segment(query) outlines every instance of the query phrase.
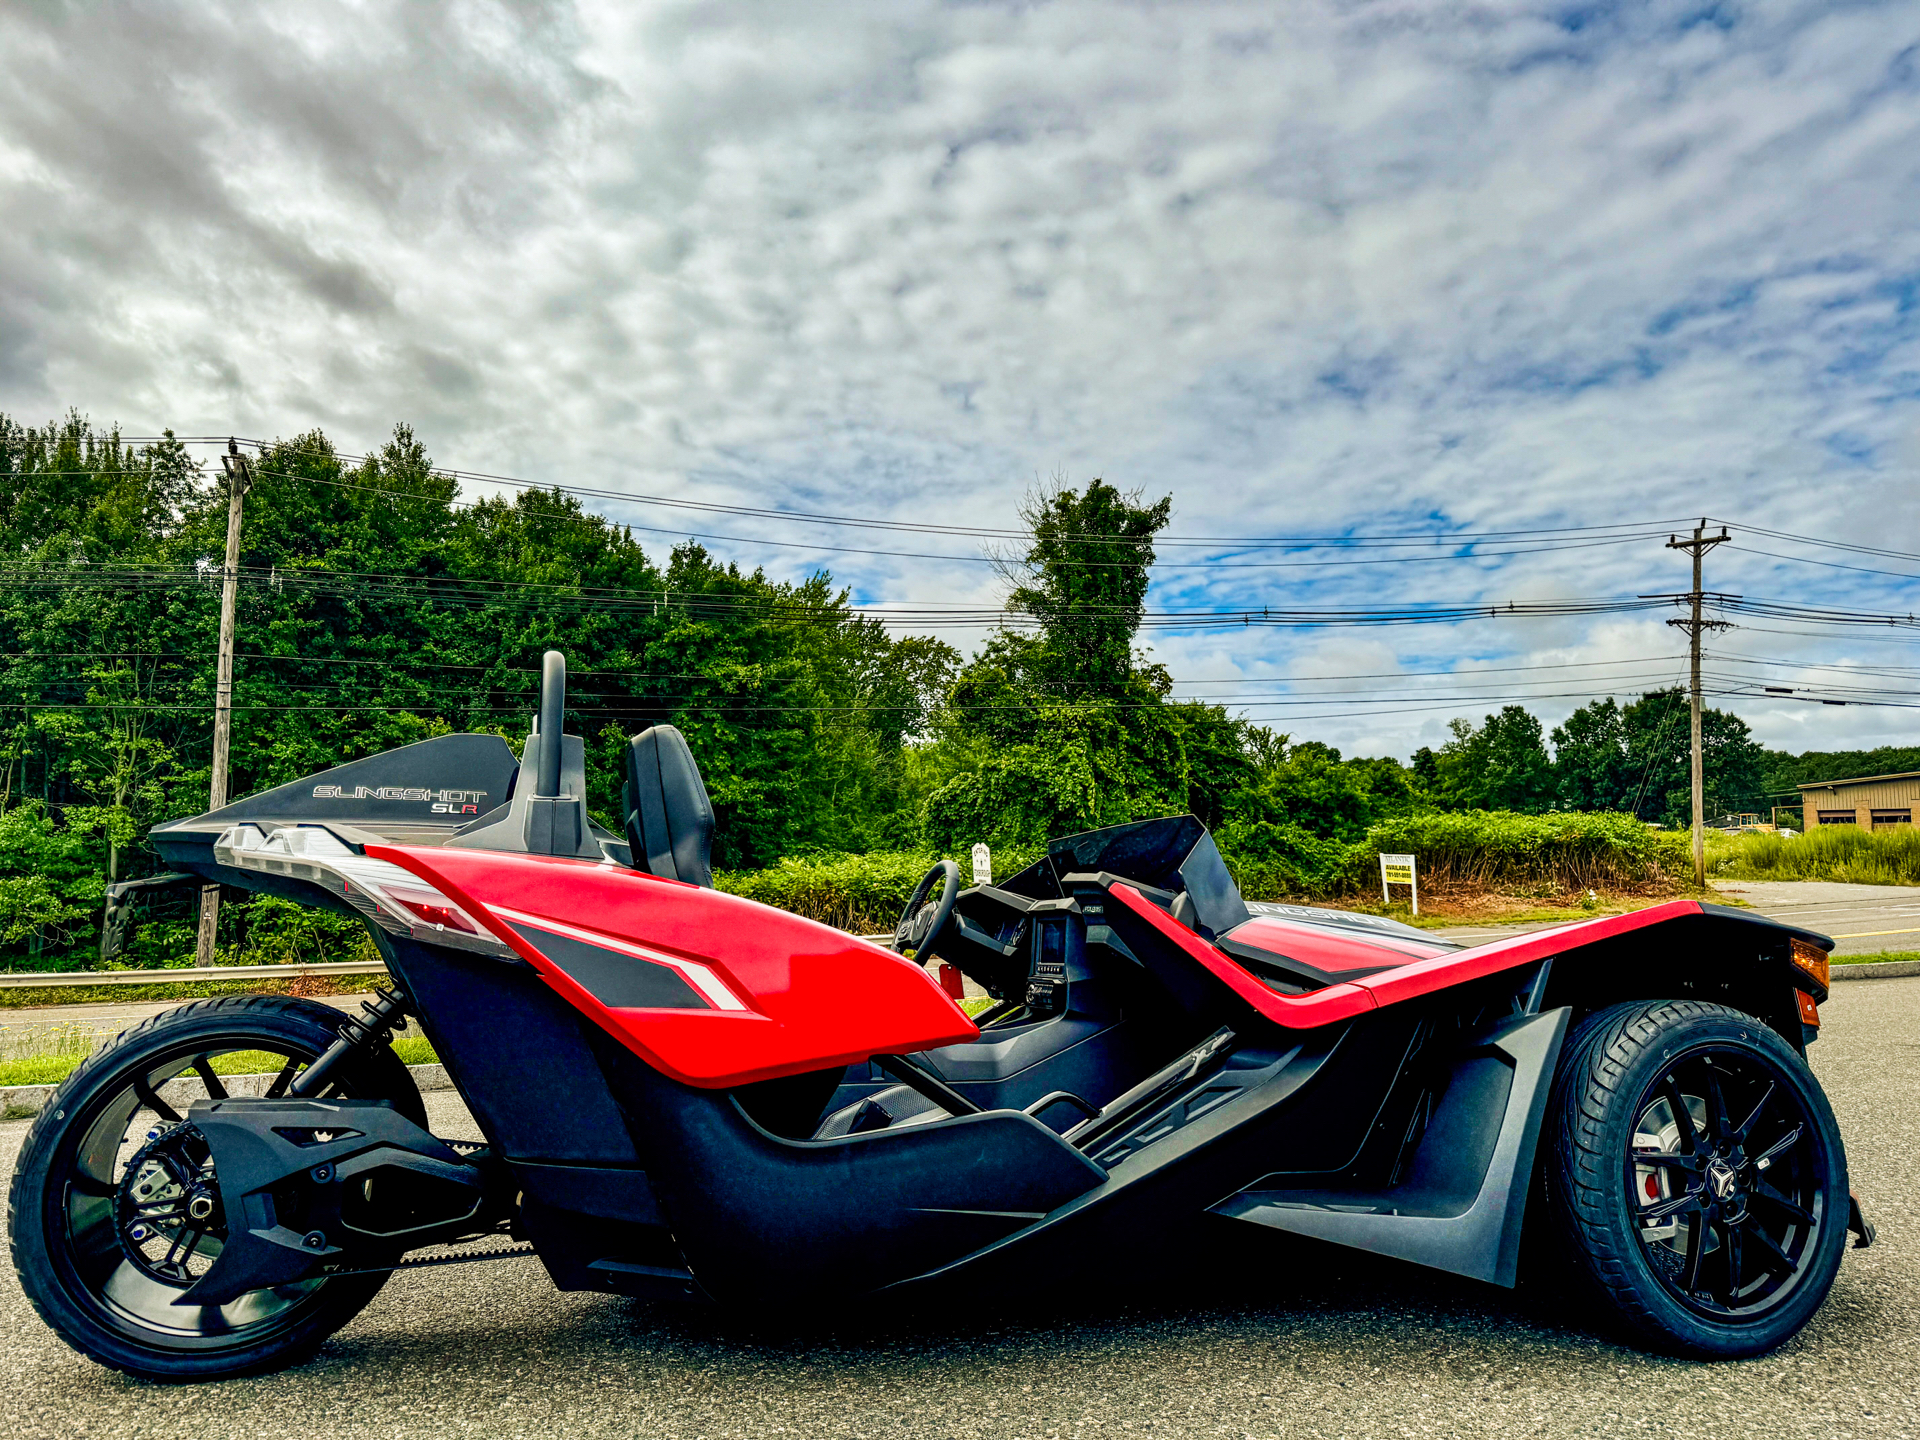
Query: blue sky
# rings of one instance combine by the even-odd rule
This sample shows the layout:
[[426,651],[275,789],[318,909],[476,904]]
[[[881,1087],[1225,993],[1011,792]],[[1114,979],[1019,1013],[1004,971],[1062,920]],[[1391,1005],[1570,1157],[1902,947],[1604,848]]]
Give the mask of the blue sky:
[[[318,424],[354,448],[409,420],[443,463],[546,480],[835,513],[1004,525],[1036,482],[1094,476],[1175,500],[1174,534],[1210,537],[1453,531],[1671,521],[1693,515],[1906,552],[1916,551],[1916,12],[1912,4],[676,5],[298,4],[15,7],[0,20],[0,409],[30,423],[69,405],[130,429],[285,436]],[[1487,705],[1447,697],[1512,693],[1553,721],[1596,690],[1630,692],[1679,674],[1679,636],[1654,616],[1392,629],[1156,633],[1155,654],[1198,693],[1330,695],[1320,717],[1284,727],[1356,750],[1406,754]],[[1681,590],[1686,563],[1653,539],[1607,547],[1389,566],[1158,571],[1156,605],[1373,604]],[[1912,563],[1749,538],[1711,558],[1715,588],[1881,612],[1916,608]],[[784,575],[825,563],[866,601],[993,602],[999,581],[951,537],[939,562],[729,543],[714,548]],[[1913,672],[1912,633],[1787,635],[1771,624],[1715,641],[1773,684],[1841,683],[1847,666]],[[1914,711],[1731,701],[1765,742],[1794,749],[1913,740]],[[872,534],[742,519],[723,529],[752,539],[871,547]],[[621,519],[676,528],[685,513],[613,504]],[[1750,554],[1758,549],[1901,573],[1876,575]],[[1181,559],[1328,560],[1217,550]]]

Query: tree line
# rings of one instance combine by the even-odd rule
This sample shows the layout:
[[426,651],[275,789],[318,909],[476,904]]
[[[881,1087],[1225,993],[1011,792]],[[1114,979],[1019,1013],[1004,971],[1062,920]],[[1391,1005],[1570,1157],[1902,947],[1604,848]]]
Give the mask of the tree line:
[[[650,556],[632,534],[556,488],[465,502],[405,425],[374,456],[349,460],[319,430],[274,444],[252,459],[241,549],[231,793],[236,796],[450,730],[523,735],[546,648],[569,655],[571,728],[589,740],[590,808],[614,825],[625,737],[660,720],[686,733],[715,802],[717,866],[748,870],[793,855],[1035,845],[1049,836],[1149,815],[1192,810],[1249,858],[1281,858],[1326,839],[1352,840],[1381,818],[1427,809],[1619,809],[1656,822],[1685,812],[1687,724],[1678,690],[1586,706],[1550,734],[1520,706],[1455,724],[1450,742],[1411,760],[1357,759],[1172,695],[1173,679],[1135,645],[1155,546],[1171,507],[1096,481],[1035,496],[1022,513],[1031,538],[1008,567],[1010,624],[969,657],[934,636],[891,636],[822,571],[789,583],[721,561],[693,542]],[[83,964],[95,942],[104,886],[157,869],[141,838],[153,822],[205,809],[228,478],[171,438],[134,446],[72,414],[44,427],[0,423],[0,965]],[[1708,711],[1709,788],[1723,808],[1755,808],[1793,759],[1761,750],[1736,716]],[[236,946],[286,908],[237,906],[223,923]],[[1832,760],[1842,774],[1913,767],[1914,750]]]

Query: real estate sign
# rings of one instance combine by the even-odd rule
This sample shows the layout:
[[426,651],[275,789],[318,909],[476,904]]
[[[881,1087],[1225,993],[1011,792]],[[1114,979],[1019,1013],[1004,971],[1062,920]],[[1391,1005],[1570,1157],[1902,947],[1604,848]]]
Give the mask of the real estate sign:
[[1380,857],[1384,904],[1390,901],[1389,885],[1405,885],[1410,888],[1413,914],[1418,915],[1418,888],[1416,880],[1416,857],[1411,854],[1393,854],[1383,853]]

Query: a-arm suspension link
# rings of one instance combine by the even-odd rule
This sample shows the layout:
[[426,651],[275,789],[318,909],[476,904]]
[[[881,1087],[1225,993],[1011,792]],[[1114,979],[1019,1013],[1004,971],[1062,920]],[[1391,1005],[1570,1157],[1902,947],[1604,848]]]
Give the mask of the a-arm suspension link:
[[299,1097],[316,1097],[325,1089],[333,1071],[360,1050],[372,1051],[387,1043],[393,1031],[406,1029],[405,1014],[410,1005],[409,997],[397,986],[376,988],[373,1000],[363,1003],[360,1015],[344,1015],[339,1028],[339,1038],[288,1087],[288,1094]]

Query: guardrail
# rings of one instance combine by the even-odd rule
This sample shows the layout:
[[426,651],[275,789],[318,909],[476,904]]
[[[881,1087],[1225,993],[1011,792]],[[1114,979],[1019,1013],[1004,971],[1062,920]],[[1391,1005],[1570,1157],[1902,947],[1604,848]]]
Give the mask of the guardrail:
[[354,962],[124,970],[119,971],[0,973],[0,989],[162,984],[199,981],[268,978],[272,977],[386,975],[383,962]]

